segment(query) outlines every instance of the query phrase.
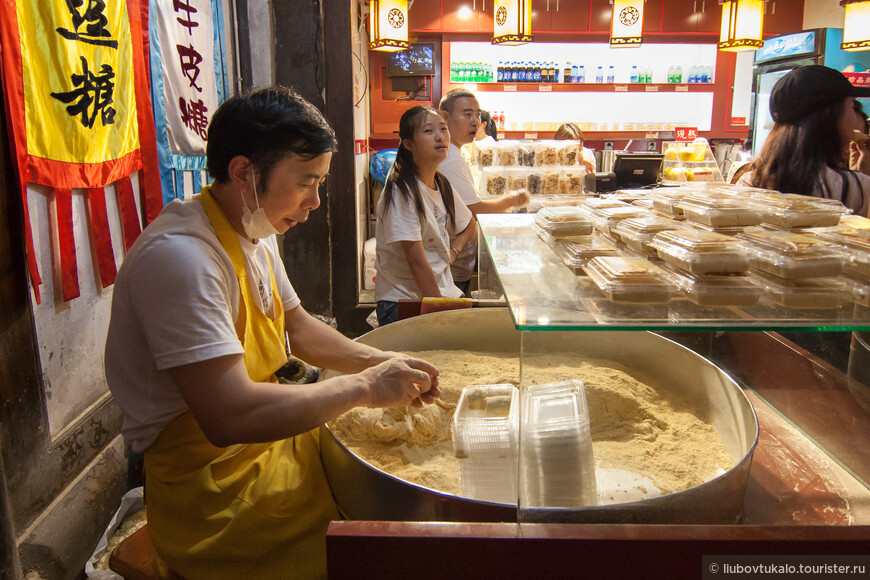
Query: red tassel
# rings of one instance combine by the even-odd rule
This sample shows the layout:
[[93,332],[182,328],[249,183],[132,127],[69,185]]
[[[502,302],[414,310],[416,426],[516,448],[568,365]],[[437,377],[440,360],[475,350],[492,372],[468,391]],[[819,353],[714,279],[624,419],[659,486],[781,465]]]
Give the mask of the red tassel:
[[37,305],[41,303],[40,286],[42,282],[39,272],[33,240],[32,229],[30,223],[26,184],[22,188],[22,196],[25,232],[26,253],[29,273]]
[[105,190],[101,188],[90,188],[88,192],[88,199],[91,222],[92,238],[94,243],[101,283],[104,289],[114,283],[117,273],[116,265],[113,250],[105,199]]
[[59,246],[62,283],[62,297],[64,301],[69,301],[79,296],[80,292],[78,283],[76,253],[73,225],[72,206],[71,200],[72,194],[71,189],[57,188],[55,194]]
[[128,175],[115,183],[118,196],[118,201],[123,229],[124,242],[126,251],[129,251],[133,244],[141,233],[141,228],[133,190],[131,181]]

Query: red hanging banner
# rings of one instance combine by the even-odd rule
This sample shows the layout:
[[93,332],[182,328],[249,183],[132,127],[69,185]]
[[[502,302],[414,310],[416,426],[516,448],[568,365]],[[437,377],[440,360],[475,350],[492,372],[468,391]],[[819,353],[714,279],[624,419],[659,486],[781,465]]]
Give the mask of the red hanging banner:
[[118,205],[121,216],[125,250],[129,251],[135,241],[141,233],[141,229],[131,181],[129,177],[124,177],[116,183],[116,188],[118,200]]
[[76,251],[73,224],[72,205],[71,201],[72,194],[70,189],[62,188],[56,188],[55,193],[56,217],[57,226],[63,301],[68,301],[78,297],[80,293],[78,282]]
[[[163,207],[147,69],[142,23],[148,0],[129,0],[118,2],[70,2],[66,0],[0,0],[0,61],[11,136],[22,192],[22,200],[27,214],[27,183],[41,184],[62,190],[102,188],[139,171],[139,192],[146,223],[152,221]],[[35,257],[29,256],[28,263],[35,294],[38,302],[40,278]],[[61,245],[61,264],[75,261],[75,246]],[[63,279],[64,297],[79,294],[71,291],[72,277]],[[105,236],[94,231],[91,237],[96,243]],[[32,239],[27,239],[28,254],[33,252]],[[110,271],[100,271],[104,285]],[[129,223],[125,230],[135,232]]]
[[87,191],[91,223],[91,229],[102,287],[106,288],[114,283],[117,273],[107,213],[104,188],[92,188]]

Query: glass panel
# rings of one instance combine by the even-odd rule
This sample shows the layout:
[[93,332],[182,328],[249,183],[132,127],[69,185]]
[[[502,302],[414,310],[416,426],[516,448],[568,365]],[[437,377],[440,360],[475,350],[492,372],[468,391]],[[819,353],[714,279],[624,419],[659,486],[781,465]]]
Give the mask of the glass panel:
[[[870,330],[870,309],[844,299],[841,306],[832,308],[794,307],[790,296],[769,298],[765,296],[752,306],[701,306],[677,292],[668,302],[640,303],[616,302],[602,292],[591,278],[568,267],[552,248],[532,230],[534,214],[480,214],[478,218],[486,249],[506,299],[517,330],[790,330],[839,331]],[[788,306],[777,304],[775,299],[785,302]]]

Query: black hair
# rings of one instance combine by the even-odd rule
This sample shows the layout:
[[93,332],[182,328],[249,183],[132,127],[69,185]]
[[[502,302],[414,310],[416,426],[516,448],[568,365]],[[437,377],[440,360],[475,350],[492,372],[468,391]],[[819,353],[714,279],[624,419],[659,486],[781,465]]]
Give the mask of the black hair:
[[[793,123],[775,123],[757,158],[751,162],[752,186],[772,189],[782,192],[836,199],[844,202],[850,178],[857,183],[863,199],[864,193],[857,176],[848,169],[848,161],[843,156],[843,148],[838,127],[847,101],[843,100],[815,110],[802,119]],[[824,176],[827,168],[831,168],[842,178],[842,187],[840,192],[833,191]]]
[[560,125],[555,134],[553,139],[562,140],[571,139],[578,140],[582,142],[584,138],[582,131],[576,123],[571,122]]
[[487,111],[481,109],[480,116],[480,120],[486,134],[496,140],[498,139],[497,134],[497,128],[496,124],[492,118],[491,114]]
[[[418,171],[411,151],[404,146],[404,139],[413,139],[417,130],[421,125],[425,115],[431,113],[442,119],[436,110],[430,107],[419,105],[407,110],[402,116],[399,123],[399,134],[400,142],[394,164],[387,178],[384,189],[385,203],[385,213],[389,211],[395,190],[407,201],[413,201],[418,215],[422,217],[424,210],[418,183]],[[455,214],[452,188],[448,180],[440,173],[436,171],[434,179],[448,214],[449,221],[455,225]]]
[[468,97],[476,99],[476,94],[465,88],[458,88],[450,91],[443,96],[439,103],[439,109],[451,113],[456,100],[461,98]]
[[213,179],[224,183],[229,181],[229,163],[235,157],[240,155],[248,158],[260,175],[260,183],[266,183],[274,165],[292,153],[309,160],[336,150],[337,144],[334,131],[319,110],[292,89],[286,87],[274,86],[232,97],[221,105],[214,114],[208,127],[207,152],[207,168]]

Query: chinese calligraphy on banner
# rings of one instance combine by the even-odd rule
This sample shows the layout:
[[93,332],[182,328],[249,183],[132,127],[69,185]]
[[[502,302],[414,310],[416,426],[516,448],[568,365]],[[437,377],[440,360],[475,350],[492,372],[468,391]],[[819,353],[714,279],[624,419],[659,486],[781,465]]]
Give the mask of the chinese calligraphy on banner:
[[80,295],[73,230],[73,189],[86,190],[90,235],[101,285],[105,288],[115,282],[116,264],[108,221],[104,187],[114,183],[118,198],[125,248],[129,248],[142,230],[129,175],[141,170],[138,180],[141,204],[146,223],[156,217],[163,205],[159,188],[154,131],[147,81],[140,0],[0,0],[0,31],[4,96],[6,100],[24,210],[29,271],[36,300],[40,302],[40,282],[27,203],[28,183],[48,186],[54,197],[57,241],[63,300],[68,301]]
[[184,198],[183,172],[191,171],[194,192],[198,193],[201,186],[201,170],[205,167],[206,157],[207,127],[212,115],[227,94],[223,37],[223,18],[220,0],[150,0],[150,34],[152,90],[164,202],[168,202],[175,198]]

